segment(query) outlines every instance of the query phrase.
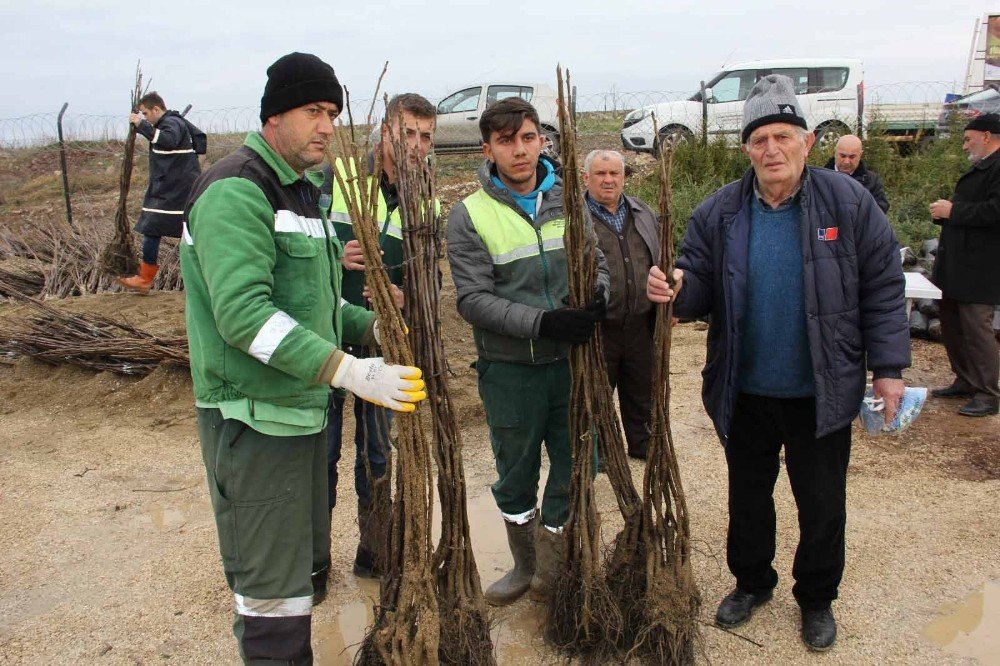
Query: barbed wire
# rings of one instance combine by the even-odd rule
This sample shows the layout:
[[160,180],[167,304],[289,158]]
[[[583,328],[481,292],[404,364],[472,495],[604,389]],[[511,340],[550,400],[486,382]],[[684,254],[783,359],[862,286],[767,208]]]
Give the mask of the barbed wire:
[[[658,125],[676,124],[694,133],[701,132],[703,115],[707,111],[708,132],[727,132],[724,120],[713,117],[716,104],[704,104],[692,98],[692,91],[614,91],[577,95],[577,113],[582,114],[610,114],[599,127],[582,118],[578,125],[579,133],[606,133],[612,120],[621,122],[628,112],[658,105]],[[936,121],[948,96],[955,93],[957,83],[942,81],[911,81],[868,86],[864,91],[865,123],[887,118],[892,121]],[[127,131],[127,114],[110,115],[76,114],[69,112],[63,117],[63,136],[73,151],[102,155],[117,154]],[[213,137],[220,148],[231,149],[239,145],[245,133],[259,129],[259,109],[255,107],[228,107],[208,110],[192,109],[186,117]],[[23,148],[58,149],[57,111],[0,120],[0,150]],[[364,117],[372,100],[351,100],[355,118]],[[853,129],[857,119],[840,117],[840,121]],[[442,125],[439,129],[439,138],[447,143],[448,136],[440,136],[441,131],[452,131]],[[816,125],[832,118],[816,118]]]

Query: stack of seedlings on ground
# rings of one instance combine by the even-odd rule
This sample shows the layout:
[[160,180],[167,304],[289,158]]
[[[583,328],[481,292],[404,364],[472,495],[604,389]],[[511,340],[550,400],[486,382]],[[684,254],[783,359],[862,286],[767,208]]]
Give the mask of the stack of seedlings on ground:
[[[358,664],[424,665],[438,663],[440,624],[432,567],[431,527],[432,505],[432,486],[431,453],[418,410],[397,416],[396,487],[392,505],[388,555],[374,625],[367,634],[356,658]],[[355,140],[348,96],[346,104],[351,132],[338,128],[335,138],[344,169],[333,168],[336,184],[344,195],[357,239],[363,252],[365,264],[365,282],[379,325],[381,343],[386,363],[414,366],[401,312],[394,302],[389,277],[383,265],[379,241],[379,221],[376,215],[379,195],[380,151],[374,151],[374,178],[370,178],[367,168],[368,140],[360,147]],[[366,123],[371,127],[373,103]]]
[[0,354],[9,357],[28,356],[52,365],[67,364],[128,375],[145,376],[163,363],[187,366],[189,362],[186,337],[159,338],[126,323],[90,313],[74,314],[57,309],[41,301],[18,294],[17,299],[25,305],[28,313],[23,317],[11,317],[7,331],[0,335]]
[[[33,292],[31,288],[20,290],[25,293],[45,297],[64,297],[120,290],[115,279],[105,271],[102,261],[111,233],[101,220],[82,218],[75,222],[76,229],[70,229],[64,224],[45,221],[36,221],[18,228],[0,228],[0,261],[12,259],[26,259],[33,265],[32,272],[41,271],[43,281],[39,289]],[[177,242],[166,237],[162,245],[160,268],[153,285],[161,291],[182,289],[182,283],[179,266]]]
[[[634,638],[632,654],[654,664],[677,665],[693,663],[700,598],[692,573],[689,519],[670,424],[670,361],[673,302],[655,306],[654,359],[651,428],[642,492],[642,544],[646,552],[644,571],[637,572],[633,614],[643,620]],[[672,284],[674,266],[673,233],[671,213],[671,151],[665,149],[660,156],[660,196],[661,240],[658,264]]]
[[[570,354],[571,391],[568,416],[569,436],[573,462],[569,495],[569,516],[564,528],[566,554],[554,582],[547,615],[547,636],[556,647],[568,654],[596,661],[613,653],[621,626],[620,612],[611,597],[603,576],[601,560],[600,520],[593,486],[600,394],[596,387],[607,382],[607,377],[599,375],[601,352],[599,337],[595,335],[585,344],[572,346]],[[564,243],[567,261],[569,294],[568,305],[575,308],[584,308],[594,299],[597,283],[596,242],[588,231],[576,157],[575,128],[570,111],[572,103],[564,92],[571,90],[568,73],[564,84],[561,68],[556,68],[559,81],[560,153],[564,159],[564,183],[563,200],[565,220]]]
[[[127,202],[133,166],[136,137],[136,126],[130,122],[125,144],[119,183],[119,199],[115,217],[115,230],[114,237],[102,254],[101,263],[106,272],[113,275],[131,275],[137,273],[139,267],[136,253],[132,238],[132,233],[127,214]],[[132,113],[138,113],[139,101],[144,93],[141,69],[137,64],[135,83],[131,93]]]
[[[416,365],[424,370],[435,445],[434,455],[438,470],[437,485],[442,517],[441,536],[433,561],[441,619],[440,664],[456,666],[488,666],[495,664],[487,609],[472,548],[467,510],[467,494],[462,457],[462,441],[456,413],[448,388],[448,369],[441,329],[439,306],[441,289],[439,263],[443,256],[441,241],[441,223],[435,192],[434,174],[426,160],[412,161],[404,131],[399,131],[393,141],[404,240],[406,310]],[[398,128],[405,127],[401,111],[395,120]]]

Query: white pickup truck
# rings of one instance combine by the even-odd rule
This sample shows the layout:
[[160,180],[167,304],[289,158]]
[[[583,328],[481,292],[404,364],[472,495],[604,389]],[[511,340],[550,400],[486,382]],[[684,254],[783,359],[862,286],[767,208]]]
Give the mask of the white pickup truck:
[[533,83],[487,82],[468,86],[446,96],[437,104],[437,125],[435,135],[435,152],[455,152],[479,150],[482,144],[479,120],[488,105],[508,97],[520,97],[533,105],[538,112],[542,131],[547,139],[547,152],[558,153],[558,134],[557,93],[550,85]]
[[873,128],[895,141],[913,141],[933,134],[941,103],[864,105],[863,63],[856,59],[813,58],[764,60],[739,63],[725,69],[706,83],[703,94],[701,89],[688,99],[648,105],[634,110],[625,116],[621,131],[622,144],[628,150],[656,153],[661,142],[671,143],[701,136],[704,127],[709,140],[721,136],[735,144],[739,142],[744,102],[754,84],[762,77],[771,74],[782,74],[792,79],[803,116],[821,144],[857,130],[859,119],[865,130]]

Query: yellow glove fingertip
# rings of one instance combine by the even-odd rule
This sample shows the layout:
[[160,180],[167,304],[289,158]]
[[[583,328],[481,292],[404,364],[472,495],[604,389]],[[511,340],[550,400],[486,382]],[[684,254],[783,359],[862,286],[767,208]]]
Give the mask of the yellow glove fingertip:
[[398,408],[395,408],[395,411],[406,413],[410,413],[415,411],[416,407],[413,403],[408,402],[400,403]]
[[406,397],[405,399],[410,403],[414,403],[419,402],[427,398],[427,392],[420,390],[416,391],[403,391]]
[[404,374],[401,375],[401,378],[406,379],[422,379],[422,372],[419,367],[409,366],[403,366],[404,370]]

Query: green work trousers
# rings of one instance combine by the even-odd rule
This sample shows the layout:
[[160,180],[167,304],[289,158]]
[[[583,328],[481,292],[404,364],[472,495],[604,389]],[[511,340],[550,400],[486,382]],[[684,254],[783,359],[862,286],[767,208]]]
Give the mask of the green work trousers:
[[233,626],[241,656],[246,664],[311,664],[312,572],[324,570],[330,563],[330,520],[327,503],[326,432],[302,436],[277,437],[262,434],[235,419],[223,419],[220,410],[197,408],[198,429],[216,523],[225,576],[234,594],[235,616]]
[[541,447],[544,442],[550,465],[542,502],[542,522],[549,527],[561,527],[568,518],[568,496],[571,476],[572,454],[568,439],[568,406],[570,391],[570,373],[567,359],[538,365],[492,361],[480,358],[477,362],[478,386],[484,405],[498,477],[492,488],[493,495],[501,512],[507,517],[522,514],[536,507],[541,460]]

